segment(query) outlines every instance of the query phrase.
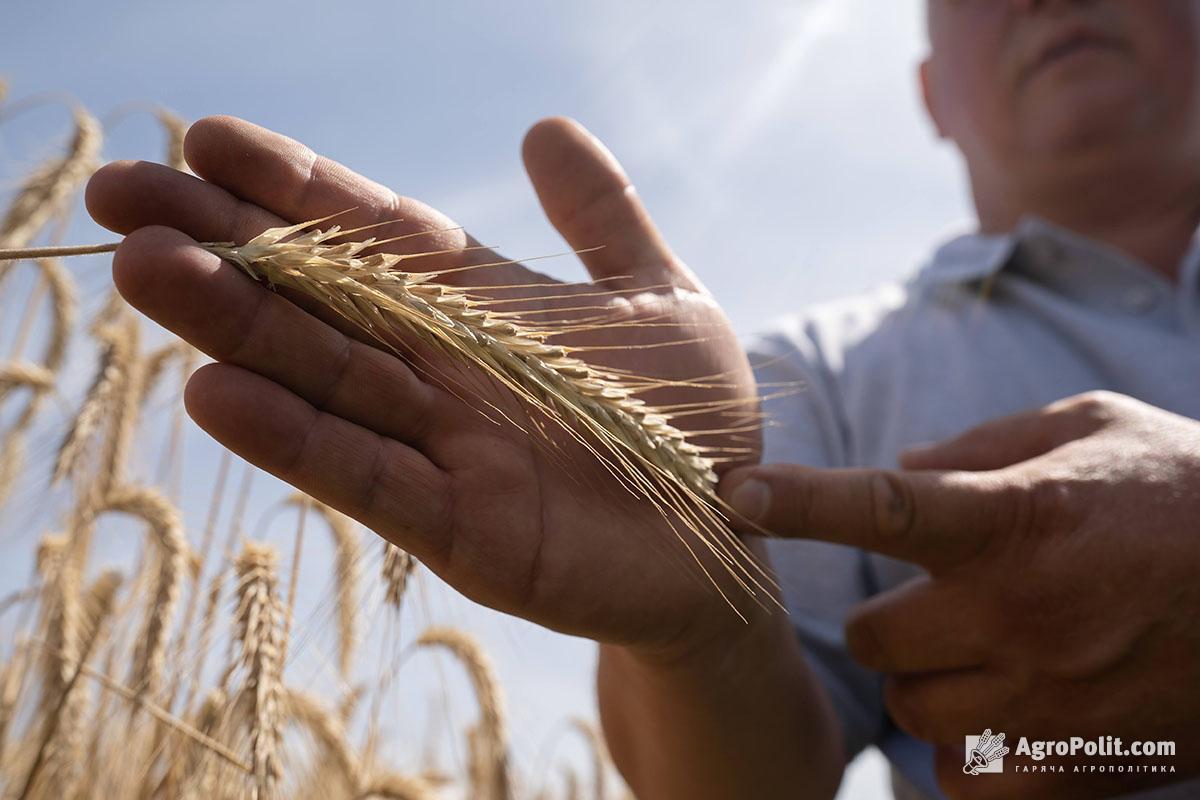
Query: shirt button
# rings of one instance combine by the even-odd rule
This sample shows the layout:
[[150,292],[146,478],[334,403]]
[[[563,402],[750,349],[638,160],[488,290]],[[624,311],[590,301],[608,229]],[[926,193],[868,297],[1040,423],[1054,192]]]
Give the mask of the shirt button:
[[1145,313],[1149,311],[1157,304],[1157,293],[1149,287],[1143,286],[1137,286],[1127,290],[1122,299],[1122,304],[1126,310],[1135,313]]

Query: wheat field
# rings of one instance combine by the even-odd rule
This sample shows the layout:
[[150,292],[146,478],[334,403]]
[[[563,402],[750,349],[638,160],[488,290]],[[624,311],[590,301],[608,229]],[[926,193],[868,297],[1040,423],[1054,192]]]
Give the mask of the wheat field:
[[[521,772],[512,756],[509,703],[487,652],[468,630],[431,619],[407,625],[423,571],[413,558],[327,506],[292,491],[271,499],[270,514],[254,519],[246,512],[256,470],[226,452],[185,488],[210,497],[204,514],[184,515],[182,384],[202,358],[191,346],[150,329],[109,287],[80,296],[79,269],[59,258],[0,262],[0,297],[9,316],[0,330],[0,528],[7,554],[22,561],[8,570],[29,577],[0,600],[0,796],[7,798],[468,798],[504,800],[626,797],[594,722],[576,716],[564,719],[557,736],[574,740],[575,759],[544,757],[538,769]],[[0,250],[60,243],[85,181],[99,165],[105,128],[89,110],[74,106],[63,150],[5,178],[9,198],[0,223]],[[438,657],[472,690],[471,722],[444,735],[460,744],[460,756],[449,768],[427,752],[396,753],[395,691],[404,663]],[[682,470],[694,491],[703,492],[710,474],[704,462],[680,440],[664,470]],[[154,111],[167,145],[162,161],[181,170],[185,122],[164,110]],[[319,546],[331,554],[323,581],[301,580],[301,557]],[[654,427],[631,402],[635,422],[616,435],[636,438]],[[297,680],[300,662],[322,660],[321,680]],[[31,105],[0,98],[2,124]],[[87,375],[66,368],[79,352],[95,353]],[[550,377],[584,374],[564,361]],[[445,687],[432,689],[431,704],[447,703]],[[114,539],[122,544],[120,563],[108,563]],[[381,641],[385,659],[368,649]],[[295,524],[281,536],[279,520]]]

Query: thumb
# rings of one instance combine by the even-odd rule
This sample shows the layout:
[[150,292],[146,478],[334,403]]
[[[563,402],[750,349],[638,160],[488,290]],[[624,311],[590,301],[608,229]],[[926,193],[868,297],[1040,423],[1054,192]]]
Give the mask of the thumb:
[[1082,402],[1077,398],[1069,398],[1044,407],[989,421],[945,441],[908,448],[900,454],[899,463],[904,470],[957,470],[978,471],[997,470],[1039,457],[1067,443],[1090,435],[1100,426],[1095,416],[1081,411]]
[[636,284],[665,283],[691,286],[691,275],[678,261],[651,220],[628,178],[613,155],[583,125],[564,117],[543,119],[527,133],[523,145],[525,167],[548,219],[573,249],[600,248],[580,255],[592,278],[599,279],[627,275],[634,277]]

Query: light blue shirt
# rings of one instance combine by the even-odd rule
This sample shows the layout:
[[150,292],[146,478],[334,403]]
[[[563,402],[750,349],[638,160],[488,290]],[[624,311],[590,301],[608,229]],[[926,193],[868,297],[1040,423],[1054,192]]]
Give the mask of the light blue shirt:
[[[1179,284],[1173,283],[1114,249],[1029,216],[1009,235],[965,235],[942,245],[928,265],[903,285],[885,287],[867,295],[823,305],[782,320],[747,344],[759,383],[803,383],[800,393],[763,403],[775,424],[765,432],[765,461],[825,467],[896,467],[898,453],[909,445],[945,439],[987,420],[1044,405],[1092,389],[1111,389],[1185,416],[1200,419],[1200,234],[1185,259]],[[771,541],[768,547],[797,630],[811,664],[829,692],[841,720],[848,755],[875,744],[913,785],[930,797],[942,797],[934,778],[932,748],[900,731],[889,720],[882,700],[881,677],[854,664],[844,648],[843,626],[850,607],[921,573],[910,564],[840,546],[810,541]],[[1153,797],[1200,797],[1200,782],[1190,782]]]

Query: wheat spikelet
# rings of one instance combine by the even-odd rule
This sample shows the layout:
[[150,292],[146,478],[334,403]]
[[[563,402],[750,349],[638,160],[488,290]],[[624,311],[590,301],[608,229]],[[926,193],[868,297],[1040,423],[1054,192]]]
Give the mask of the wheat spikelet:
[[149,600],[132,667],[132,684],[141,697],[148,699],[157,691],[163,674],[170,627],[185,579],[187,543],[178,511],[156,490],[140,487],[121,487],[110,492],[96,512],[96,516],[108,512],[123,513],[140,518],[146,523],[150,539],[157,551],[158,573],[154,580],[152,595]]
[[504,719],[503,696],[490,661],[480,643],[464,631],[446,627],[432,627],[425,630],[417,640],[417,647],[440,647],[452,653],[465,667],[473,686],[481,714],[479,724],[468,733],[472,795],[480,800],[509,800],[511,789],[508,773],[508,742]]
[[349,680],[357,637],[356,632],[359,589],[360,557],[359,542],[353,521],[348,517],[300,492],[295,492],[285,501],[292,506],[312,508],[326,523],[333,540],[335,555],[335,597],[338,620],[338,670],[343,679]]
[[[75,191],[97,167],[101,143],[101,129],[99,123],[80,107],[74,110],[75,133],[68,151],[63,157],[53,159],[36,170],[24,183],[0,224],[0,247],[17,248],[27,245],[50,219],[63,211]],[[5,276],[11,264],[0,264],[0,281]]]
[[387,605],[398,611],[401,607],[403,597],[409,580],[417,564],[416,559],[404,550],[389,542],[384,541],[383,546],[384,551],[381,571],[385,589],[385,595],[384,600]]
[[279,658],[282,647],[282,606],[278,595],[277,556],[272,548],[252,542],[246,542],[236,561],[238,604],[235,616],[236,638],[240,648],[238,660],[246,673],[244,695],[248,700],[251,736],[251,762],[254,784],[251,796],[256,800],[264,800],[270,796],[280,776],[279,749],[281,734],[280,711],[280,667]]
[[365,783],[362,790],[356,795],[356,800],[437,800],[438,796],[431,785],[421,778],[392,773],[374,776]]
[[360,764],[347,739],[344,727],[340,719],[312,695],[290,688],[283,691],[281,705],[284,718],[305,728],[321,746],[324,756],[318,767],[318,772],[325,772],[331,767],[341,776],[346,787],[354,791],[361,785],[362,779]]

